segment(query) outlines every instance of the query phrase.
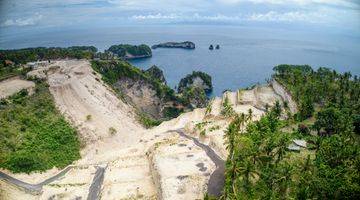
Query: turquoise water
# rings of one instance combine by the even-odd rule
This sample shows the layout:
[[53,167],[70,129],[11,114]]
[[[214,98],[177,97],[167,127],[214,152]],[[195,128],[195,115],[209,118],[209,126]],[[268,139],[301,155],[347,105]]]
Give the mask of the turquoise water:
[[[349,71],[353,74],[360,75],[360,38],[358,37],[310,31],[278,29],[234,26],[186,26],[150,26],[140,27],[136,26],[128,27],[93,29],[39,31],[26,34],[22,33],[4,34],[0,35],[0,48],[15,48],[47,46],[93,45],[103,50],[114,44],[124,43],[135,44],[146,44],[151,45],[168,41],[193,41],[196,45],[196,50],[174,49],[160,49],[153,50],[153,57],[145,59],[131,61],[131,63],[141,68],[145,69],[153,65],[158,65],[164,72],[168,83],[171,87],[175,87],[181,78],[195,70],[205,71],[213,77],[214,95],[220,95],[224,89],[235,89],[249,86],[258,82],[263,83],[271,76],[273,67],[278,64],[309,64],[315,68],[325,66],[342,72]],[[210,51],[208,48],[210,44],[219,44],[221,49]]]

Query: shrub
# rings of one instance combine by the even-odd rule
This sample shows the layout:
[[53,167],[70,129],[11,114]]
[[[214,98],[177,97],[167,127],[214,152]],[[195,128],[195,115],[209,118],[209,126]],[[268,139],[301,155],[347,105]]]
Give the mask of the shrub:
[[310,134],[310,129],[304,124],[299,124],[298,127],[298,132],[304,135],[306,135]]
[[114,135],[118,132],[117,131],[114,127],[110,127],[109,129],[109,133],[110,135]]
[[92,118],[92,116],[91,115],[87,115],[86,117],[86,121],[90,121]]
[[34,171],[42,171],[56,167],[62,168],[68,165],[72,162],[80,157],[80,144],[75,129],[68,124],[56,108],[52,97],[45,83],[41,83],[36,84],[37,92],[30,96],[26,96],[24,91],[14,95],[16,98],[21,97],[22,103],[9,101],[9,103],[0,107],[0,167],[8,169],[14,172],[24,172],[28,173]]

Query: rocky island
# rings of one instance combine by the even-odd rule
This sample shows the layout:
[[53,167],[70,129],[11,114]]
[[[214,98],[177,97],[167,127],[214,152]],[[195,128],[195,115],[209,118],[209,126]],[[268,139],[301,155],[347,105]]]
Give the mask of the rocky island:
[[109,54],[113,54],[116,57],[129,60],[130,59],[134,59],[151,57],[152,56],[152,52],[150,47],[144,44],[138,45],[120,44],[118,45],[112,45],[109,49],[105,50],[105,53]]
[[195,49],[195,45],[194,43],[189,41],[184,41],[186,42],[168,42],[155,45],[152,46],[152,49],[161,48],[176,48],[191,49]]

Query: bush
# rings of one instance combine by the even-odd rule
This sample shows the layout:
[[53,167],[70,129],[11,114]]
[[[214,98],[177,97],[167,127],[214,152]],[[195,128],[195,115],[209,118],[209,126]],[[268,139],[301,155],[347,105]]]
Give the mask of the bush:
[[110,127],[109,129],[109,133],[110,135],[114,135],[118,132],[117,131],[114,127]]
[[298,127],[298,132],[304,135],[309,135],[310,133],[310,129],[304,124],[299,124]]
[[34,171],[44,171],[56,167],[62,168],[70,164],[75,160],[80,158],[80,144],[75,129],[69,125],[55,107],[53,99],[45,83],[36,84],[37,89],[36,93],[30,96],[24,96],[26,93],[22,91],[8,99],[17,99],[22,98],[21,103],[11,101],[7,104],[0,107],[0,167],[8,169],[14,172],[24,172],[28,173]]

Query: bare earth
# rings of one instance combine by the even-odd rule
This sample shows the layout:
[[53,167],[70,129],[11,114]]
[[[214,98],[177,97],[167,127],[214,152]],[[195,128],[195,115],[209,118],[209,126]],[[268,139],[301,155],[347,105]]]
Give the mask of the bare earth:
[[2,99],[10,96],[22,90],[23,89],[27,89],[30,94],[33,92],[33,88],[35,87],[35,83],[31,81],[21,80],[20,78],[16,77],[14,78],[13,78],[0,82],[0,99]]
[[[58,108],[74,126],[78,128],[80,138],[84,145],[81,153],[82,158],[73,164],[73,168],[64,175],[51,182],[43,185],[41,194],[32,194],[0,177],[0,199],[95,199],[97,193],[94,189],[99,188],[98,199],[202,199],[204,194],[208,191],[208,184],[216,190],[220,190],[213,183],[221,183],[221,162],[226,161],[227,153],[224,143],[224,132],[230,120],[220,115],[224,98],[217,98],[212,101],[212,109],[209,114],[205,114],[205,109],[196,109],[191,112],[183,114],[152,129],[144,129],[135,119],[134,111],[132,107],[118,99],[112,90],[102,82],[100,76],[92,70],[89,62],[85,60],[64,60],[52,62],[50,65],[31,73],[46,77]],[[247,113],[251,108],[255,120],[265,113],[262,109],[265,103],[271,105],[277,100],[283,100],[270,86],[261,86],[249,91],[235,92],[226,92],[235,111]],[[43,173],[21,174],[13,174],[5,170],[1,171],[27,183],[36,184],[60,172],[58,168]],[[207,133],[202,137],[195,125],[201,122],[208,122],[204,127]],[[102,174],[98,173],[100,169],[104,169]],[[110,128],[117,131],[111,133]],[[218,158],[215,164],[214,157]]]

